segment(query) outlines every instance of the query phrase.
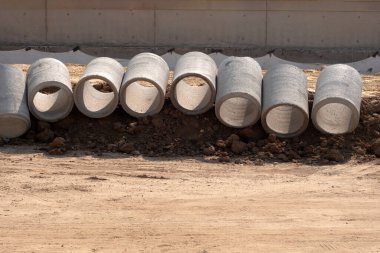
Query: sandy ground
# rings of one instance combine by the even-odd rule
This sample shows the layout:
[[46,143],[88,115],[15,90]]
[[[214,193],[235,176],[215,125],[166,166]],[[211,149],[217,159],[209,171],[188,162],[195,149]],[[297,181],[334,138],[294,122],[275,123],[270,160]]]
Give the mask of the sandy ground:
[[269,164],[261,166],[210,163],[189,159],[164,160],[160,159],[148,160],[141,157],[128,157],[118,154],[106,154],[99,158],[85,155],[79,152],[63,157],[48,157],[32,147],[2,147],[0,155],[2,163],[0,173],[0,252],[225,252],[380,252],[380,160],[364,164],[351,163],[333,166],[312,166],[300,164]]
[[[341,164],[324,166],[299,163],[266,163],[262,166],[208,162],[201,158],[160,158],[134,157],[117,153],[103,153],[101,157],[88,155],[87,151],[70,151],[64,156],[50,156],[35,146],[6,146],[0,147],[0,252],[194,252],[199,253],[222,252],[356,252],[371,253],[380,252],[380,160],[363,163],[353,160]],[[380,74],[363,76],[363,96],[380,95]],[[74,65],[70,67],[73,86],[77,82],[84,66]],[[307,70],[310,91],[314,89],[319,70]],[[18,65],[25,71],[28,65]]]

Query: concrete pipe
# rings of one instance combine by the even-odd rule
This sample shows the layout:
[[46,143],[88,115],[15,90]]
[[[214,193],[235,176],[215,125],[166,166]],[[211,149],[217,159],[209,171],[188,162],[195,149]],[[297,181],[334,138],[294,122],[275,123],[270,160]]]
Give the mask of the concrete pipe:
[[119,102],[119,91],[123,76],[125,71],[123,67],[120,63],[113,59],[105,57],[101,57],[93,60],[86,66],[84,73],[78,82],[74,90],[74,100],[78,110],[82,112],[85,115],[92,118],[102,118],[111,114],[116,108]]
[[0,64],[0,138],[14,138],[23,135],[30,127],[31,123],[27,104],[25,76],[21,70],[11,66]]
[[261,67],[255,60],[249,57],[228,57],[220,64],[218,72],[218,81],[215,108],[216,115],[220,122],[227,126],[237,128],[242,128],[254,124],[259,120],[261,112],[261,96],[262,80],[263,76]]
[[64,118],[69,115],[74,105],[73,94],[71,85],[69,72],[66,66],[61,62],[52,58],[45,58],[37,61],[30,66],[27,76],[28,102],[30,112],[38,119],[50,122],[55,122]]
[[280,64],[272,67],[266,74],[263,80],[263,104],[261,121],[262,125],[266,132],[275,134],[280,137],[293,137],[298,135],[305,131],[308,125],[309,117],[308,101],[307,78],[303,71],[294,66],[285,64]]
[[169,68],[167,64],[160,56],[150,53],[141,53],[132,58],[128,64],[127,71],[123,80],[120,92],[120,103],[125,111],[132,116],[138,118],[156,114],[160,112],[164,104],[166,91],[169,75]]
[[176,65],[174,73],[173,82],[171,88],[171,95],[170,97],[173,104],[176,108],[186,114],[192,115],[201,114],[210,109],[214,104],[216,93],[216,84],[217,66],[213,59],[209,56],[200,52],[190,52],[181,56]]
[[312,120],[315,127],[322,132],[330,134],[342,134],[354,131],[359,122],[360,116],[360,111],[362,87],[362,82],[361,77],[357,70],[347,65],[339,64],[326,67],[320,74],[317,83],[312,112]]

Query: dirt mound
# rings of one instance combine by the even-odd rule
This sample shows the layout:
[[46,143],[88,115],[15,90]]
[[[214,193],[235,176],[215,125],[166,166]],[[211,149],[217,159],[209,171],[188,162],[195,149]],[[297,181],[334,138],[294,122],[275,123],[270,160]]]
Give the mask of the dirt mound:
[[141,119],[136,119],[128,116],[120,107],[108,118],[98,119],[87,118],[75,109],[66,119],[52,124],[32,119],[32,128],[28,133],[21,137],[10,141],[7,145],[15,145],[24,144],[31,145],[40,144],[42,148],[54,155],[72,152],[76,150],[87,150],[94,154],[101,155],[105,152],[117,152],[154,157],[204,156],[208,160],[215,160],[223,162],[249,163],[260,164],[267,162],[298,162],[323,164],[340,163],[353,159],[360,161],[367,161],[375,158],[374,152],[378,149],[371,146],[380,136],[380,98],[364,98],[362,108],[360,124],[354,133],[336,136],[324,135],[317,131],[310,122],[309,127],[305,133],[298,137],[290,139],[282,139],[265,133],[260,123],[244,129],[234,129],[223,126],[216,118],[213,110],[199,116],[189,116],[181,113],[171,105],[170,100],[166,100],[166,104],[161,113],[153,117],[148,117]]

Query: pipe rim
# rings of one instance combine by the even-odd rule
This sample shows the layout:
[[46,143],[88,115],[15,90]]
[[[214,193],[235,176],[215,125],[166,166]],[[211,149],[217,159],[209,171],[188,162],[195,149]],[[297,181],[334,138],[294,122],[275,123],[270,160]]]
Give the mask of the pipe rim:
[[[102,118],[106,117],[110,115],[114,112],[117,107],[119,103],[119,97],[118,90],[115,84],[111,80],[106,77],[102,75],[90,74],[92,75],[87,75],[82,77],[77,83],[75,87],[73,92],[74,102],[78,110],[85,115],[91,118]],[[84,86],[86,82],[93,79],[98,79],[103,81],[107,83],[112,89],[114,97],[107,106],[96,112],[94,112],[87,110],[84,104],[83,93]]]
[[[360,120],[360,108],[358,112],[358,110],[355,105],[352,101],[346,98],[338,97],[329,97],[322,100],[315,104],[313,104],[312,112],[311,116],[313,124],[318,130],[322,132],[322,133],[335,135],[342,134],[350,133],[354,131],[358,125]],[[332,132],[330,132],[322,127],[318,122],[317,117],[319,110],[325,106],[330,104],[341,104],[349,108],[351,112],[351,116],[352,120],[351,119],[350,125],[346,131]]]
[[23,130],[21,130],[17,133],[11,136],[1,136],[1,133],[0,136],[3,138],[16,138],[23,135],[24,134],[30,129],[31,125],[30,117],[26,115],[22,114],[6,113],[1,113],[0,116],[0,122],[2,122],[4,120],[8,120],[11,118],[17,120],[19,120],[23,125]]
[[[165,101],[165,92],[163,91],[163,87],[162,87],[155,81],[149,78],[142,77],[140,78],[134,78],[130,79],[123,83],[120,89],[119,96],[120,103],[125,112],[132,116],[136,118],[141,118],[154,115],[160,112],[162,109],[164,105]],[[152,112],[146,113],[140,113],[133,110],[127,105],[126,100],[125,93],[126,95],[126,89],[132,84],[139,81],[145,81],[150,83],[156,88],[158,92],[158,96],[160,96],[160,102],[155,110],[150,111]]]
[[[261,104],[259,99],[252,95],[244,92],[231,92],[222,97],[217,99],[215,106],[215,112],[216,116],[220,122],[226,126],[233,128],[243,128],[254,125],[255,124],[259,121],[261,114]],[[232,98],[243,98],[251,102],[256,109],[257,107],[257,112],[251,120],[244,124],[240,126],[234,125],[227,122],[222,118],[220,114],[220,110],[224,102]]]
[[[291,138],[297,136],[301,134],[307,129],[309,122],[309,112],[307,112],[301,107],[293,103],[289,103],[283,102],[285,103],[281,103],[273,105],[267,108],[263,111],[262,110],[261,121],[262,125],[264,129],[267,133],[273,133],[277,136],[281,138]],[[296,108],[301,112],[304,117],[304,122],[303,120],[302,126],[295,131],[288,133],[284,133],[278,132],[272,129],[267,123],[267,115],[274,109],[283,106],[290,106],[294,108]]]
[[[40,120],[51,122],[56,122],[68,116],[71,112],[74,106],[74,101],[72,89],[66,85],[60,82],[54,81],[47,81],[35,86],[29,90],[28,91],[28,97],[29,97],[28,101],[28,105],[29,109],[33,116]],[[45,114],[48,114],[48,111],[44,112],[39,112],[41,111],[37,110],[33,102],[35,97],[39,91],[48,87],[53,87],[58,88],[63,92],[64,92],[69,101],[67,104],[67,106],[63,109],[61,113],[55,114],[54,116],[50,117]]]
[[[206,112],[214,106],[216,95],[216,88],[214,82],[213,82],[205,75],[199,73],[193,72],[189,72],[178,76],[173,80],[170,91],[170,99],[174,107],[181,111],[182,112],[189,115],[195,115],[202,114]],[[207,84],[211,91],[211,96],[210,101],[207,103],[208,104],[200,109],[192,110],[187,109],[180,105],[177,99],[176,90],[178,83],[186,77],[197,77],[203,79]]]

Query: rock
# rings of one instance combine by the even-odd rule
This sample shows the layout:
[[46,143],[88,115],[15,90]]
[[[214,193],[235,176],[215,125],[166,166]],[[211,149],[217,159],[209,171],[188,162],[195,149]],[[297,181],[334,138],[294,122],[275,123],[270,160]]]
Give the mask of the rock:
[[372,143],[371,147],[371,151],[378,157],[380,157],[380,138],[377,139]]
[[162,129],[165,128],[165,124],[162,118],[160,117],[156,117],[158,116],[154,117],[151,121],[152,125],[158,129]]
[[226,142],[226,146],[231,146],[233,142],[236,142],[240,140],[240,137],[239,136],[235,134],[232,134],[227,138]]
[[225,141],[223,140],[217,140],[215,144],[217,147],[222,148],[226,148],[226,146],[227,146]]
[[289,161],[289,158],[284,154],[280,154],[276,157],[282,161],[287,162]]
[[62,155],[64,154],[66,150],[62,148],[55,148],[50,150],[47,152],[51,155]]
[[249,127],[248,127],[246,128],[245,128],[239,131],[238,134],[239,137],[247,141],[251,141],[255,135],[255,133],[253,129]]
[[216,151],[214,146],[210,146],[208,147],[203,150],[203,154],[207,156],[211,156],[215,154]]
[[38,121],[37,126],[37,131],[40,132],[45,130],[46,129],[50,129],[51,127],[50,123],[42,121]]
[[54,132],[51,130],[47,128],[45,128],[45,129],[37,134],[36,133],[36,138],[38,141],[45,142],[52,140],[54,137]]
[[277,138],[276,139],[276,135],[272,133],[270,134],[269,134],[268,138],[268,142],[273,143],[275,143]]
[[264,146],[269,142],[265,139],[257,141],[256,146],[258,147],[263,147]]
[[237,154],[241,154],[247,150],[247,144],[241,141],[234,141],[231,146],[231,149],[233,153]]
[[107,151],[111,152],[115,152],[117,150],[118,146],[115,144],[108,144],[107,147]]
[[67,117],[59,121],[54,124],[54,127],[67,130],[68,128],[69,130],[71,126],[72,127],[75,123],[75,122],[74,118],[69,116],[70,117]]
[[141,155],[141,153],[137,150],[135,150],[131,152],[132,155],[137,156]]
[[338,150],[334,149],[333,149],[328,152],[328,153],[324,155],[324,159],[326,159],[330,161],[331,161],[340,162],[338,163],[344,162],[345,158],[344,157]]
[[125,124],[124,126],[121,122],[115,122],[113,125],[113,129],[118,132],[120,133],[124,133],[126,130]]
[[134,151],[135,149],[134,145],[131,143],[127,143],[123,141],[118,144],[118,151],[125,153],[130,153]]
[[278,154],[282,152],[283,151],[282,147],[279,147],[281,146],[275,143],[269,143],[264,146],[264,151],[269,152],[273,154]]
[[65,146],[65,142],[66,140],[64,138],[60,137],[56,137],[50,144],[49,142],[49,146],[54,149],[55,148],[60,148]]
[[218,158],[219,162],[223,163],[227,163],[231,162],[231,158],[228,156],[223,156]]

